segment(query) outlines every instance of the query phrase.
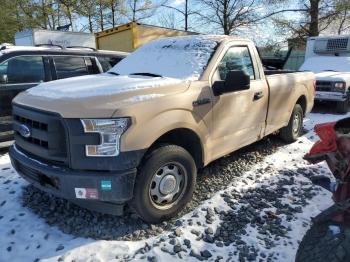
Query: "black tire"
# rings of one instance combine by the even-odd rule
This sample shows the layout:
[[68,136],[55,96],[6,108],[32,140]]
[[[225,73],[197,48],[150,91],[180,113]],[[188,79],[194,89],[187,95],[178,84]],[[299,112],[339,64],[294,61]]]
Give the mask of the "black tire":
[[339,113],[344,114],[348,112],[349,102],[349,100],[348,100],[341,102],[337,102],[336,107],[336,111]]
[[[196,166],[192,157],[184,148],[173,145],[164,145],[155,149],[148,154],[139,169],[134,190],[134,197],[131,204],[142,219],[147,222],[152,223],[158,223],[173,217],[191,200],[196,182]],[[171,168],[171,165],[175,165],[177,169],[175,170],[182,170],[178,172],[182,184],[176,180],[175,184],[179,186],[181,193],[175,194],[174,198],[178,197],[174,203],[162,206],[164,204],[155,202],[160,201],[157,196],[153,196],[151,191],[155,190],[161,195],[161,184],[165,177],[163,171],[163,167]],[[160,170],[163,177],[159,183],[154,182],[155,178],[159,175]]]
[[315,224],[308,230],[306,234],[303,238],[296,255],[296,262],[306,262],[304,261],[313,262],[350,262],[350,228],[348,227],[333,224],[333,226],[338,226],[340,230],[339,234],[331,233],[333,232],[329,229],[330,223],[324,223],[322,224]]
[[[280,136],[285,142],[290,143],[295,142],[302,133],[303,125],[303,118],[304,116],[302,107],[298,104],[296,104],[293,109],[291,117],[287,126],[282,128],[280,131]],[[293,124],[297,116],[298,118],[298,125],[299,123],[297,130]]]

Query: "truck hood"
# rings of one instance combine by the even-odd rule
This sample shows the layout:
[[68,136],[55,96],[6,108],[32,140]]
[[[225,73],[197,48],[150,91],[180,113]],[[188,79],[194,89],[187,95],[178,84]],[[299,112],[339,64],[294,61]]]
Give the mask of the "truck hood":
[[137,103],[146,102],[150,100],[159,99],[165,96],[178,93],[183,92],[188,88],[190,82],[172,78],[137,76],[118,76],[110,74],[101,74],[99,75],[93,75],[78,77],[43,83],[20,94],[12,101],[16,104],[35,108],[45,111],[55,112],[66,118],[99,117],[112,117],[115,111],[122,107],[127,107]]
[[324,72],[323,72],[315,74],[317,80],[330,81],[334,82],[339,81],[346,82],[348,86],[349,84],[350,86],[350,72],[340,72],[326,71]]

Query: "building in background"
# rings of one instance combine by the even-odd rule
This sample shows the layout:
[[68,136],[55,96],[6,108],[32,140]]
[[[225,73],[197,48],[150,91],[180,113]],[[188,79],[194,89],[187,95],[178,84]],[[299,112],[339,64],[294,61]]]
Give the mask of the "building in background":
[[177,36],[192,35],[197,33],[186,31],[178,30],[155,26],[132,22],[127,24],[112,28],[95,34],[96,40],[96,45],[98,49],[117,51],[132,52],[140,46],[153,40],[165,37]]

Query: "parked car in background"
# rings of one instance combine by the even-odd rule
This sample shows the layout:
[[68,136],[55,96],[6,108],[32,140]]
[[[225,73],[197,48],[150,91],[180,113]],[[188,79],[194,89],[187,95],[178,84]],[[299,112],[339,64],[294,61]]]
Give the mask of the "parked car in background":
[[97,51],[85,48],[66,48],[64,49],[52,46],[50,47],[23,47],[3,45],[0,49],[0,143],[12,139],[11,116],[11,107],[12,99],[19,93],[40,83],[45,82],[72,77],[93,74],[97,74],[108,71],[128,54],[123,52],[101,51]]
[[350,101],[350,35],[345,36],[332,36],[312,37],[308,39],[304,63],[299,70],[304,71],[313,71],[316,75],[316,92],[315,101],[330,101],[336,103],[336,110],[340,113],[344,113],[348,112]]
[[130,203],[144,220],[154,223],[174,216],[190,201],[195,187],[197,170],[217,159],[279,130],[282,137],[289,142],[295,141],[302,132],[303,118],[312,108],[314,100],[314,74],[310,72],[291,72],[264,69],[255,46],[251,41],[227,36],[184,36],[160,39],[142,46],[106,73],[94,76],[87,76],[44,83],[18,95],[13,102],[15,143],[9,151],[13,165],[20,175],[40,189],[70,200],[80,205],[103,212],[121,214],[125,203]]

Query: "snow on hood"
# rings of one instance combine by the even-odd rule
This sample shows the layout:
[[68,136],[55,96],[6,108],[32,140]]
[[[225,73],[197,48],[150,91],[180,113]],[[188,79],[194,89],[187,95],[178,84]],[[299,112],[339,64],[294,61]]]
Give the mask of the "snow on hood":
[[62,99],[60,98],[72,99],[101,96],[108,96],[143,89],[147,89],[176,84],[182,82],[182,81],[178,79],[157,77],[135,76],[118,76],[104,73],[106,74],[84,76],[65,79],[41,84],[26,91],[26,93],[33,96],[49,98],[50,99]]
[[185,36],[181,37],[173,37],[160,39],[147,44],[141,47],[132,53],[110,70],[121,75],[127,75],[135,73],[150,73],[172,78],[194,80],[198,80],[204,71],[211,57],[215,51],[220,39],[214,36]]
[[311,71],[315,73],[318,73],[326,71],[345,72],[350,72],[350,57],[346,57],[326,56],[317,56],[319,57],[314,57],[308,58],[300,68],[300,71]]

